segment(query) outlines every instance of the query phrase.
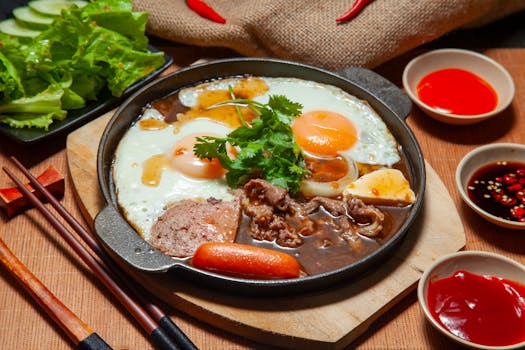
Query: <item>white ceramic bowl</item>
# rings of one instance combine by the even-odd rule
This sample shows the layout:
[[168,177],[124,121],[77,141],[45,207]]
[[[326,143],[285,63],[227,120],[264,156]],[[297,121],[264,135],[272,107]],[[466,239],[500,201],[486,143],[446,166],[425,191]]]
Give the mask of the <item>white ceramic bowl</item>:
[[516,222],[500,218],[485,211],[475,204],[469,197],[467,193],[467,185],[474,172],[481,167],[486,164],[504,160],[511,161],[515,161],[525,163],[525,145],[509,143],[495,143],[478,147],[467,153],[459,163],[457,167],[455,177],[458,190],[461,197],[466,204],[481,216],[490,222],[505,228],[521,230],[525,230],[525,223]]
[[[508,107],[512,101],[515,93],[515,88],[514,83],[510,75],[503,66],[494,60],[482,54],[472,51],[460,49],[440,49],[425,53],[415,58],[408,63],[404,70],[402,79],[404,88],[409,97],[427,114],[437,120],[446,123],[458,125],[474,124],[483,121],[498,114]],[[417,92],[417,86],[421,79],[431,72],[446,68],[457,68],[467,70],[479,76],[492,86],[495,90],[498,96],[498,101],[495,109],[487,113],[476,115],[462,115],[447,113],[431,107],[422,102],[419,98]]]
[[432,315],[427,304],[428,286],[431,281],[447,277],[451,275],[458,270],[465,270],[478,275],[491,275],[525,284],[525,266],[505,256],[493,253],[480,251],[464,251],[450,254],[441,258],[431,265],[423,274],[419,282],[417,293],[419,303],[427,319],[436,329],[449,338],[460,344],[474,349],[495,350],[511,350],[525,347],[525,341],[517,344],[502,346],[490,346],[478,344],[465,340],[451,333],[440,324]]

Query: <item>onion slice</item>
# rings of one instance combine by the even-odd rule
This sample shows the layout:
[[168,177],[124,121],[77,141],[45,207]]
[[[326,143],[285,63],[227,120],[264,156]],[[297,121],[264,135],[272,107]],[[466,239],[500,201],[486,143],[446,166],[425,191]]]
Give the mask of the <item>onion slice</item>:
[[333,197],[339,196],[348,186],[351,183],[357,179],[359,174],[358,168],[354,160],[345,155],[339,155],[348,163],[348,171],[344,176],[334,181],[320,182],[308,179],[303,180],[301,183],[299,192],[308,197],[314,196]]

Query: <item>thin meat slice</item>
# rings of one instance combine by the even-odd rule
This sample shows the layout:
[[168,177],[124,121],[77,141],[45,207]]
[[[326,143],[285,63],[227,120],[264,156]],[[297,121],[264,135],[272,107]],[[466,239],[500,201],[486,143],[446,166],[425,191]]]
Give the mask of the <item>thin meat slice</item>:
[[357,198],[349,198],[347,202],[349,210],[349,214],[355,219],[358,225],[357,231],[358,233],[368,237],[375,237],[380,234],[383,228],[384,215],[379,209],[375,207],[370,205],[366,205],[363,201]]

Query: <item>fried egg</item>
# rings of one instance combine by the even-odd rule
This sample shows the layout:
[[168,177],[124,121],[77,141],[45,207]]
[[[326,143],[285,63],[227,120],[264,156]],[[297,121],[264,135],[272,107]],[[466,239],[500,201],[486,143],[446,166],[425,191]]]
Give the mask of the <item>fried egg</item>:
[[270,82],[269,94],[279,94],[287,96],[290,100],[302,104],[303,108],[303,114],[296,118],[292,126],[296,140],[303,150],[316,155],[324,156],[343,155],[359,163],[391,166],[400,160],[397,148],[397,143],[382,119],[370,106],[366,101],[361,100],[337,87],[310,81],[288,78],[274,78],[276,82]]
[[170,204],[186,199],[202,201],[210,197],[227,201],[233,200],[223,175],[225,171],[216,160],[199,159],[192,153],[196,137],[204,135],[223,137],[231,132],[231,128],[218,122],[206,119],[196,119],[180,124],[168,124],[163,122],[163,117],[154,109],[148,109],[144,114],[128,131],[117,147],[113,168],[113,176],[119,204],[128,220],[144,238],[148,240],[151,226]]

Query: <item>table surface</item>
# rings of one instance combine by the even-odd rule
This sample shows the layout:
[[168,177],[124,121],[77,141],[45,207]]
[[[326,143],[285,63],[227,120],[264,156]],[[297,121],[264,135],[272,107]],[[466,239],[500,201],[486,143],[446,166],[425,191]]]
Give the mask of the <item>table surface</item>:
[[[420,143],[425,159],[436,171],[450,192],[464,225],[467,240],[466,249],[498,252],[525,264],[525,236],[520,232],[503,229],[486,222],[461,202],[454,184],[454,173],[459,160],[470,150],[480,145],[497,142],[525,143],[525,74],[522,64],[525,60],[525,49],[517,47],[505,47],[479,50],[502,64],[513,76],[516,87],[516,95],[511,107],[495,118],[472,126],[453,126],[439,123],[428,117],[415,107],[407,121]],[[73,252],[36,210],[31,210],[10,220],[0,215],[0,236],[12,250],[54,294],[116,349],[153,349],[142,330]],[[72,345],[64,334],[4,269],[0,269],[0,329],[3,350],[26,349],[70,349]],[[360,349],[430,349],[455,348],[454,344],[433,329],[423,316],[413,291],[371,325],[369,329],[349,347]],[[36,146],[21,146],[0,138],[0,164],[10,166],[8,157],[14,155],[36,174],[52,164],[66,175],[66,193],[62,202],[77,218],[82,219],[68,175],[64,136]],[[264,349],[269,347],[244,339],[208,325],[166,305],[167,312],[200,349]],[[226,50],[170,45],[163,48],[175,58],[176,67],[185,66],[199,58],[230,57],[233,53]],[[399,86],[404,65],[422,49],[418,49],[375,69]],[[12,186],[11,182],[2,171],[0,175],[0,187]]]

